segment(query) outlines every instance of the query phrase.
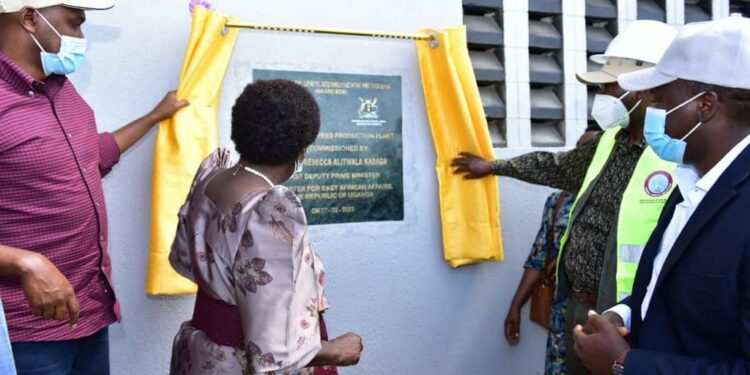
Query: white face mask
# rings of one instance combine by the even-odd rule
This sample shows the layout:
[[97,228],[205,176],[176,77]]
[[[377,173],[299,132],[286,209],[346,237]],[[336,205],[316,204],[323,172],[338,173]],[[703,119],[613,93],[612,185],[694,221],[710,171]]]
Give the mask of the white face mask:
[[627,92],[618,98],[609,95],[597,94],[594,101],[591,114],[594,119],[603,130],[607,130],[619,126],[625,128],[629,125],[630,115],[640,104],[639,100],[632,109],[628,110],[621,100],[631,92]]
[[303,152],[303,156],[301,160],[296,158],[295,163],[295,168],[292,177],[299,174],[303,172],[304,164],[303,162],[306,155],[306,148]]

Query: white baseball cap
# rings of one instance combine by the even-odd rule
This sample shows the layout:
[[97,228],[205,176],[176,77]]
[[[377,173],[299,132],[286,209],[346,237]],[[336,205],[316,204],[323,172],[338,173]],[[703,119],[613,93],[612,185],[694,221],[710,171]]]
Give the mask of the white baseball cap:
[[707,22],[693,23],[683,26],[674,41],[669,47],[661,60],[654,67],[622,75],[618,79],[618,84],[626,90],[641,91],[665,85],[679,79],[694,81],[731,88],[750,89],[750,75],[747,71],[750,66],[750,19],[734,15],[728,18]]
[[17,12],[26,7],[32,7],[38,9],[60,5],[72,8],[87,10],[104,10],[112,8],[115,4],[115,0],[0,0],[0,13],[12,13]]
[[653,66],[660,60],[677,33],[677,29],[662,22],[647,20],[638,20],[630,23],[627,28],[612,40],[603,54],[592,55],[589,60],[603,65],[601,69],[577,74],[578,80],[585,84],[615,83],[619,75],[644,69]]
[[617,78],[622,74],[628,73],[655,66],[652,64],[626,58],[610,57],[600,69],[590,71],[576,74],[576,78],[582,83],[589,85],[594,84],[604,84],[617,82]]
[[601,64],[605,64],[608,58],[615,57],[633,59],[631,60],[641,61],[653,64],[657,64],[677,34],[678,29],[675,27],[662,22],[650,20],[637,20],[629,23],[626,29],[614,37],[603,54],[597,54],[590,57],[591,61]]

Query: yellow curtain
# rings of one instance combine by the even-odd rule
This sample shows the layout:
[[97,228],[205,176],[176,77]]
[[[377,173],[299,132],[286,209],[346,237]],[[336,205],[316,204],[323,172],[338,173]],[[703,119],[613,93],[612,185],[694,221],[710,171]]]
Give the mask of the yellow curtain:
[[193,177],[203,159],[218,146],[218,107],[225,73],[239,32],[236,28],[224,29],[228,17],[201,7],[196,7],[193,12],[192,31],[184,60],[177,92],[178,97],[190,100],[191,105],[177,113],[174,117],[160,124],[156,142],[153,173],[150,254],[146,288],[146,294],[168,295],[194,293],[197,289],[193,283],[177,274],[170,266],[168,256],[177,225],[177,214],[189,191]]
[[438,44],[435,49],[428,41],[417,41],[417,47],[428,115],[437,157],[436,171],[438,176],[444,256],[451,268],[486,261],[503,259],[503,253],[501,233],[499,195],[497,179],[492,177],[476,180],[466,180],[454,174],[450,164],[459,151],[468,151],[488,159],[495,157],[477,85],[468,52],[465,26],[461,26],[440,31],[426,30],[421,32],[435,34]]

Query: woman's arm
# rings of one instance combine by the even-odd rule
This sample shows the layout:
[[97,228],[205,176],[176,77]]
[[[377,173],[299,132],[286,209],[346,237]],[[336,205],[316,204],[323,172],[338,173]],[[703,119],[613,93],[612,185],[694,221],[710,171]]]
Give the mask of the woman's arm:
[[356,365],[359,361],[363,347],[361,337],[356,334],[350,332],[331,341],[321,341],[321,349],[316,356],[307,366],[347,366]]

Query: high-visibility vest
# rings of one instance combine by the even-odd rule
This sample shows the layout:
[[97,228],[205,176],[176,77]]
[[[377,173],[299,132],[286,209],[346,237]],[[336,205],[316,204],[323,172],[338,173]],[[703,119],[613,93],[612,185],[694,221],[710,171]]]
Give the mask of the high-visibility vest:
[[[623,195],[619,211],[616,242],[617,259],[616,266],[616,297],[620,300],[630,295],[640,257],[645,246],[657,223],[669,195],[676,185],[672,173],[676,167],[675,163],[664,161],[648,145],[639,160]],[[616,144],[616,136],[623,128],[617,127],[603,133],[576,199],[571,209],[570,222],[562,239],[558,259],[561,259],[569,236],[579,201],[585,196],[608,162]]]

